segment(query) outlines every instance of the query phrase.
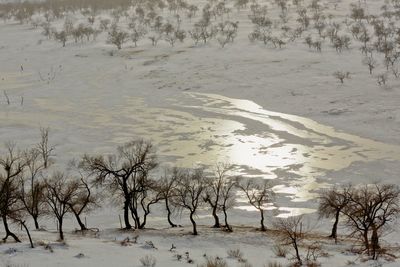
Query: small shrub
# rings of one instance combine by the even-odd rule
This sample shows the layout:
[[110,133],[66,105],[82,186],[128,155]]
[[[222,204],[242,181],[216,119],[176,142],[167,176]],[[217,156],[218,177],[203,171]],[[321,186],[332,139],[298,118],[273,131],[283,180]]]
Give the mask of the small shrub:
[[241,249],[231,249],[227,251],[228,256],[231,258],[239,259],[243,258],[243,253],[239,250]]
[[156,258],[154,256],[150,255],[147,255],[145,256],[140,259],[140,264],[141,262],[142,266],[147,267],[154,267],[156,264]]
[[307,267],[319,267],[322,265],[316,261],[307,261],[306,264]]
[[273,262],[269,262],[269,263],[264,265],[264,267],[282,267],[284,266],[280,263],[275,261]]
[[199,266],[200,267],[228,267],[226,261],[219,257],[214,257],[216,258],[207,258],[206,263]]
[[349,72],[337,71],[333,73],[334,77],[338,79],[339,80],[341,84],[343,84],[345,79],[350,79],[350,74]]
[[285,258],[287,254],[288,250],[287,247],[280,245],[277,244],[272,247],[272,250],[277,257],[281,257]]

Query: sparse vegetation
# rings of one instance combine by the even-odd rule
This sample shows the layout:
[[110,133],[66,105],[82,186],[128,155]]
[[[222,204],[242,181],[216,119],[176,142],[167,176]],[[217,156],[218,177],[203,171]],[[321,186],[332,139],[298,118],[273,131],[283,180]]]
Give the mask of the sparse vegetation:
[[[267,1],[247,0],[209,0],[199,3],[181,0],[87,0],[43,1],[35,2],[0,3],[0,19],[8,27],[19,27],[39,36],[35,48],[51,47],[60,54],[65,53],[77,57],[92,57],[90,51],[117,56],[103,60],[123,62],[117,74],[111,72],[98,79],[109,87],[108,80],[120,81],[128,71],[136,70],[133,61],[148,67],[153,86],[164,80],[156,75],[166,72],[174,79],[170,87],[187,91],[201,87],[194,82],[194,75],[213,79],[221,75],[207,73],[214,71],[196,67],[196,71],[180,78],[160,60],[183,53],[199,53],[208,62],[209,53],[227,53],[227,57],[214,62],[217,68],[238,73],[239,64],[248,65],[247,55],[257,51],[263,73],[242,73],[253,82],[244,81],[245,86],[251,86],[259,80],[258,87],[268,86],[261,76],[268,76],[267,67],[306,83],[307,70],[318,69],[318,77],[329,77],[318,84],[359,95],[364,93],[350,87],[368,84],[368,89],[383,87],[385,93],[396,99],[400,61],[400,1],[394,0],[370,3],[364,2],[345,3],[320,0]],[[102,142],[94,155],[83,155],[73,170],[63,162],[57,163],[56,149],[49,128],[40,128],[40,141],[31,147],[23,140],[21,148],[9,141],[0,153],[0,210],[6,242],[10,238],[17,242],[29,240],[31,247],[39,245],[52,252],[61,243],[40,245],[40,241],[35,243],[36,232],[31,236],[30,227],[40,230],[44,220],[55,219],[60,241],[65,239],[63,227],[66,217],[70,216],[78,227],[75,232],[88,232],[86,217],[91,211],[102,206],[101,199],[109,197],[111,204],[121,209],[123,216],[120,222],[123,230],[145,229],[149,225],[154,228],[152,210],[165,210],[165,215],[156,214],[174,228],[181,227],[178,215],[189,217],[193,234],[197,235],[205,216],[212,216],[212,227],[241,233],[244,224],[232,227],[230,209],[235,206],[238,195],[260,215],[260,230],[267,231],[266,210],[280,207],[275,202],[273,184],[253,178],[235,179],[229,173],[234,167],[217,163],[213,171],[209,166],[167,169],[162,177],[155,169],[158,164],[154,145],[150,142],[140,139],[122,144],[111,154],[104,152],[111,142],[123,143],[137,132],[123,132],[124,123],[106,121],[121,132]],[[329,237],[341,244],[340,236],[350,232],[349,241],[357,241],[358,251],[366,259],[395,258],[382,240],[394,223],[400,212],[400,191],[396,185],[383,183],[346,186],[339,184],[320,193],[318,212],[321,218],[333,219]],[[302,215],[274,221],[271,228],[278,232],[279,237],[271,250],[282,261],[289,261],[292,253],[295,260],[294,265],[319,266],[318,259],[325,256],[324,244],[308,239]],[[40,98],[28,99],[18,93],[28,89],[15,89],[8,85],[8,77],[0,77],[4,83],[1,101],[8,116],[18,109],[24,110],[52,98],[45,86],[56,88],[65,81],[78,79],[60,75],[62,67],[48,67],[47,71],[32,70],[31,58],[27,57],[16,64],[20,80],[41,84]],[[240,249],[228,249],[228,257],[236,259],[242,266],[251,266]],[[193,255],[172,249],[174,259],[192,264],[198,259]],[[206,262],[198,266],[226,266],[230,259],[206,256]],[[286,84],[281,87],[293,97],[315,98],[324,103],[318,94],[286,90]],[[382,98],[386,110],[393,112],[384,118],[398,122],[394,103],[385,103]],[[146,255],[138,260],[142,266],[156,266],[155,256]],[[274,174],[280,178],[282,173],[300,175],[293,163],[293,170],[288,171],[283,167],[275,170]],[[306,64],[298,65],[297,53],[311,56]],[[353,153],[367,158],[371,150],[356,148]],[[127,234],[121,245],[134,246],[131,235]],[[327,114],[340,115],[343,107],[334,106]],[[122,100],[130,97],[126,90],[116,88]],[[74,140],[66,138],[59,153],[65,153],[65,149]],[[229,54],[231,51],[244,53],[240,60]],[[371,104],[358,98],[354,107]],[[89,58],[87,68],[101,68]],[[271,262],[264,265],[270,267],[284,266],[279,262]],[[346,104],[335,99],[329,100],[329,105]],[[154,250],[158,249],[149,241],[143,245]],[[304,158],[312,157],[313,150],[302,154]],[[269,156],[273,149],[259,147]],[[135,85],[141,87],[142,83],[134,77]],[[0,47],[1,51],[7,51],[9,44]],[[317,114],[313,107],[309,107],[310,114]],[[31,48],[27,46],[19,49],[18,53]],[[72,110],[76,95],[71,95]],[[269,237],[270,231],[257,235]],[[259,98],[276,95],[269,92]],[[56,229],[49,229],[47,234],[51,235]],[[217,138],[217,134],[210,134],[210,139]],[[229,61],[230,57],[235,58],[234,64]],[[218,229],[218,235],[227,235]],[[140,59],[151,57],[144,63]],[[272,81],[268,85],[281,85]],[[347,86],[336,87],[339,83]],[[181,60],[191,60],[182,56]],[[351,110],[347,105],[343,110]]]

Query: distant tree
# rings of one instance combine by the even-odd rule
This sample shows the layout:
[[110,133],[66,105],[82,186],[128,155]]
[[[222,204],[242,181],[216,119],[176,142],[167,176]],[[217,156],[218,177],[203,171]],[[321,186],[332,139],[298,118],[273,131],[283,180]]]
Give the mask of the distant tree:
[[67,39],[68,41],[68,36],[66,32],[67,31],[61,30],[63,31],[56,32],[58,31],[54,32],[54,38],[61,43],[62,43],[63,47],[67,46],[66,45]]
[[237,35],[238,27],[239,22],[237,22],[226,21],[218,24],[217,29],[217,39],[222,48],[226,46],[225,45],[229,43],[233,43]]
[[50,128],[45,128],[41,127],[40,130],[41,137],[40,141],[36,146],[38,151],[39,151],[42,158],[44,169],[46,169],[52,164],[52,160],[54,149],[55,151],[55,146],[50,145],[49,142],[49,138]]
[[345,79],[349,79],[350,77],[350,72],[337,71],[333,73],[334,77],[338,79],[339,80],[341,84],[343,84]]
[[109,24],[110,26],[111,22],[109,19],[101,19],[100,22],[100,29],[103,31],[107,31],[109,28]]
[[373,69],[376,67],[377,63],[375,59],[374,59],[372,55],[368,56],[363,59],[363,64],[367,66],[368,66],[369,72],[372,76]]
[[111,30],[108,33],[108,37],[107,42],[116,46],[118,50],[121,50],[122,49],[122,45],[128,41],[129,34],[126,32],[118,28],[119,27],[115,24],[111,26]]
[[137,42],[143,38],[144,38],[147,33],[147,29],[142,24],[138,23],[135,21],[134,21],[129,24],[129,27],[131,31],[131,38],[136,48],[137,46]]
[[264,214],[266,207],[266,205],[272,201],[274,196],[271,185],[268,181],[264,181],[260,183],[255,182],[253,179],[248,179],[244,180],[239,178],[236,185],[242,190],[246,197],[250,205],[260,212],[261,220],[260,222],[261,226],[261,231],[266,231]]

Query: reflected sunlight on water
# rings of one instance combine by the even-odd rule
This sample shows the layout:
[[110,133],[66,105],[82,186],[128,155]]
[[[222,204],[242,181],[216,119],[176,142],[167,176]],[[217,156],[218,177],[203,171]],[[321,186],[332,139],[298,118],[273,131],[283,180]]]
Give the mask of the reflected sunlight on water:
[[[49,96],[45,98],[37,98],[32,101],[32,107],[11,108],[2,114],[3,137],[15,132],[13,128],[24,126],[35,131],[38,125],[47,125],[64,134],[58,149],[60,156],[75,156],[79,153],[92,152],[113,151],[114,147],[133,138],[144,137],[153,141],[157,146],[161,162],[182,167],[192,167],[198,164],[213,165],[217,162],[229,162],[235,166],[234,174],[273,180],[275,193],[287,198],[297,207],[277,207],[279,215],[308,213],[314,210],[300,207],[296,203],[310,200],[316,197],[316,190],[330,185],[319,180],[328,172],[341,170],[356,162],[368,162],[376,160],[387,160],[400,161],[400,148],[338,131],[331,127],[323,125],[306,118],[266,110],[252,101],[230,98],[213,94],[188,93],[179,95],[174,99],[166,99],[161,103],[150,105],[148,100],[135,97],[125,97],[115,105],[99,105],[98,100],[103,96],[89,96],[84,106],[78,101],[70,101]],[[240,201],[238,208],[249,209],[244,200]],[[28,113],[24,108],[32,108]]]

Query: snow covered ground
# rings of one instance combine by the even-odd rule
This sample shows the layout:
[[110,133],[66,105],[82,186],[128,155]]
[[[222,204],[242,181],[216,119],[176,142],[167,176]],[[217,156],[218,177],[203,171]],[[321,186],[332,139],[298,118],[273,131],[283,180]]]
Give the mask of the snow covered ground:
[[[76,44],[71,39],[64,48],[60,44],[41,35],[41,30],[14,22],[0,23],[0,91],[5,91],[11,102],[8,106],[5,96],[0,98],[0,142],[15,141],[22,147],[38,141],[40,126],[51,127],[51,141],[56,144],[57,167],[62,167],[73,158],[78,158],[84,153],[112,153],[116,146],[137,137],[147,137],[157,145],[160,162],[164,165],[190,167],[199,163],[210,165],[218,161],[225,161],[235,164],[237,173],[246,176],[273,179],[278,193],[276,205],[279,211],[273,216],[313,212],[316,207],[315,197],[319,189],[338,183],[366,183],[378,180],[389,183],[399,183],[400,163],[400,82],[391,77],[386,86],[379,86],[362,61],[358,43],[353,43],[349,50],[338,53],[326,41],[320,53],[310,50],[303,40],[298,40],[280,49],[249,42],[248,35],[252,28],[246,10],[232,11],[231,20],[239,20],[239,33],[235,42],[222,48],[214,41],[206,45],[194,46],[189,39],[172,47],[162,41],[154,48],[146,38],[136,48],[129,44],[119,51],[105,42],[106,34],[102,34],[94,41]],[[240,247],[246,257],[253,266],[262,266],[269,261],[276,260],[286,264],[288,260],[276,258],[272,250],[274,232],[264,234],[254,230],[258,223],[258,214],[247,210],[246,203],[240,202],[241,209],[234,209],[231,216],[236,232],[230,234],[209,228],[211,220],[206,211],[200,213],[200,237],[191,237],[188,221],[183,217],[177,219],[186,227],[168,230],[160,209],[149,219],[151,229],[133,233],[119,232],[117,216],[121,212],[115,208],[105,208],[88,217],[90,225],[101,229],[98,237],[83,237],[71,233],[75,226],[72,220],[68,223],[67,246],[55,245],[53,254],[42,247],[31,250],[25,244],[0,244],[0,264],[14,266],[140,266],[139,259],[148,254],[157,256],[157,266],[187,266],[186,260],[178,261],[173,255],[188,252],[197,265],[204,261],[203,254],[225,257],[227,249]],[[373,266],[371,262],[362,263],[357,255],[345,251],[354,241],[343,239],[338,246],[321,236],[324,250],[331,256],[319,259],[323,266],[347,266],[350,260],[361,266]],[[328,10],[340,21],[349,13],[349,1],[341,1],[335,9],[333,2],[327,2]],[[34,239],[55,242],[54,223],[48,219],[42,223],[50,231],[34,232]],[[332,76],[338,70],[350,72],[351,78],[342,84]],[[400,233],[396,232],[386,238],[397,254]],[[315,231],[323,237],[329,229],[327,220],[317,223]],[[127,237],[139,235],[138,244],[122,247],[120,241]],[[370,13],[378,12],[381,1],[367,3]],[[158,250],[143,248],[145,241],[151,241],[157,246]],[[228,259],[229,266],[242,266],[233,259]],[[384,71],[383,63],[379,62],[376,73]],[[270,4],[272,15],[276,16],[277,8]],[[177,248],[176,252],[169,252],[172,242]],[[309,216],[312,222],[319,221],[314,214]],[[397,261],[384,266],[400,266]],[[84,258],[73,257],[83,252]]]

